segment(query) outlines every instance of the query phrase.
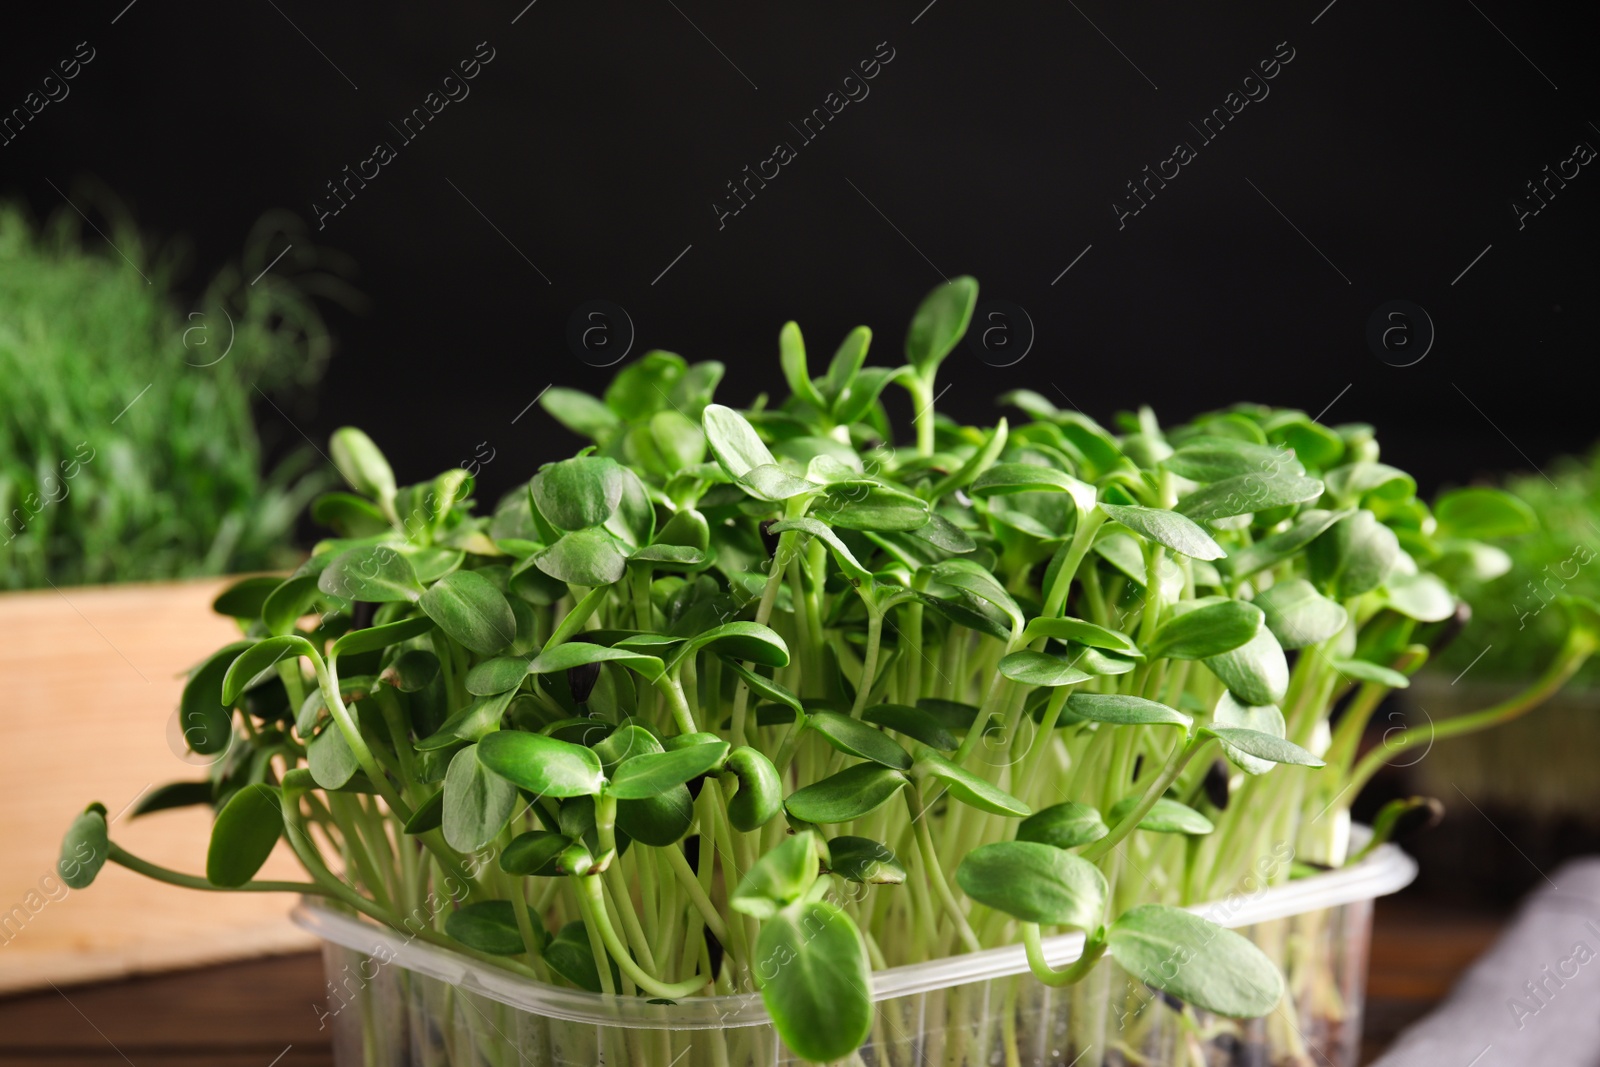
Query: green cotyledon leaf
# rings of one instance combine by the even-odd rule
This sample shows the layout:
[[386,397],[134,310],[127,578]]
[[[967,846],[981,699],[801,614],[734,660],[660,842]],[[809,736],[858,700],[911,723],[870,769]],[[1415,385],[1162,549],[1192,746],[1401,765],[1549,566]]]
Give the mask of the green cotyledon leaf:
[[785,803],[786,810],[795,817],[805,822],[823,825],[852,821],[875,810],[910,783],[904,774],[891,768],[869,762],[857,765],[791,792]]
[[1204,659],[1236,649],[1254,637],[1264,624],[1264,615],[1260,608],[1245,601],[1221,600],[1172,617],[1158,627],[1146,650],[1150,658]]
[[405,601],[415,602],[421,598],[423,590],[412,564],[396,547],[386,544],[353,546],[331,559],[318,577],[317,586],[324,594],[345,599],[374,603]]
[[1070,801],[1056,804],[1039,811],[1018,823],[1015,839],[1050,845],[1062,849],[1068,849],[1091,843],[1107,835],[1110,831],[1100,812],[1090,805]]
[[451,847],[463,852],[475,852],[493,841],[520,803],[516,785],[501,775],[490,770],[479,758],[479,745],[469,745],[455,754],[450,763],[444,782],[442,824],[445,840]]
[[975,900],[1024,921],[1092,931],[1101,926],[1108,889],[1103,873],[1093,864],[1072,853],[1045,843],[1022,840],[984,844],[965,855],[956,871],[957,880],[964,892]]
[[236,888],[250,881],[265,863],[284,830],[279,790],[271,785],[258,783],[244,786],[230,798],[213,824],[206,864],[207,880],[217,886]]
[[821,839],[813,831],[803,831],[786,839],[758,859],[744,876],[730,898],[729,906],[736,911],[762,919],[770,919],[784,909],[802,900],[819,876],[821,863],[825,857]]
[[478,744],[477,757],[488,769],[518,787],[541,796],[556,798],[595,795],[604,787],[604,777],[598,757],[590,749],[543,735],[519,731],[500,730],[486,736]]
[[870,969],[862,936],[844,910],[826,901],[796,904],[763,922],[755,947],[756,958],[772,965],[755,967],[763,1001],[783,1042],[804,1060],[820,1063],[839,1060],[856,1050],[869,1034],[873,1017]]
[[1110,924],[1106,940],[1117,963],[1135,978],[1206,1011],[1235,1018],[1255,1018],[1271,1013],[1282,997],[1284,988],[1281,974],[1269,958],[1246,938],[1185,910],[1164,905],[1146,904],[1130,909]]
[[1098,506],[1113,520],[1147,538],[1184,555],[1201,560],[1212,560],[1221,558],[1227,554],[1208,533],[1192,519],[1178,512],[1130,505],[1116,505],[1102,501]]
[[459,570],[447,575],[427,590],[420,599],[422,610],[446,633],[464,647],[484,655],[493,654],[511,643],[516,638],[516,619],[504,595],[484,576],[474,571]]
[[95,879],[109,855],[109,843],[107,833],[106,808],[96,803],[76,817],[63,838],[56,872],[70,889],[86,889]]

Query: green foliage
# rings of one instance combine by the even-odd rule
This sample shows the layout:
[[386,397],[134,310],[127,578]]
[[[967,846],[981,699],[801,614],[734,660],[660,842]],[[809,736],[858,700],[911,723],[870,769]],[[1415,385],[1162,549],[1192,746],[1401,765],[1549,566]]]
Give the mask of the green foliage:
[[[917,314],[904,367],[867,366],[868,331],[850,333],[822,376],[814,376],[797,326],[783,327],[778,350],[792,396],[741,410],[712,402],[723,368],[655,351],[622,368],[602,399],[551,389],[544,407],[594,445],[537,471],[490,510],[480,508],[462,471],[399,487],[374,441],[342,430],[332,446],[351,487],[318,505],[341,529],[276,586],[249,579],[218,600],[248,635],[196,667],[181,708],[195,751],[222,755],[210,783],[182,783],[163,798],[221,805],[208,863],[209,887],[245,886],[280,837],[294,845],[313,880],[304,887],[395,926],[399,904],[449,885],[454,906],[428,932],[525,975],[596,991],[672,1000],[712,989],[760,993],[785,1043],[811,1060],[847,1058],[872,1026],[871,970],[1021,941],[1039,978],[1055,985],[1081,980],[1107,950],[1134,976],[1194,1007],[1237,1017],[1271,1012],[1284,987],[1273,962],[1242,938],[1182,909],[1256,879],[1287,880],[1285,854],[1331,867],[1344,863],[1348,807],[1382,749],[1356,763],[1365,715],[1427,657],[1427,628],[1456,609],[1457,562],[1496,551],[1472,538],[1520,529],[1519,506],[1482,493],[1450,498],[1437,524],[1407,475],[1381,464],[1367,427],[1319,428],[1301,413],[1244,405],[1164,428],[1147,409],[1108,428],[1029,393],[1009,397],[1030,419],[963,428],[923,410],[914,447],[896,445],[879,394],[890,380],[925,398],[970,318],[976,284],[963,278],[938,289]],[[179,884],[194,883],[113,849],[95,810],[74,822],[62,854],[103,855]],[[1084,932],[1084,958],[1063,972],[1046,963],[1040,927]],[[1578,604],[1567,669],[1600,643],[1600,614]],[[329,844],[348,883],[319,854]]]
[[510,901],[491,900],[469,904],[449,914],[445,921],[445,931],[453,938],[472,949],[493,955],[515,956],[527,950],[516,924],[514,906]]
[[1048,844],[1022,840],[984,844],[966,855],[956,873],[962,889],[975,900],[1027,922],[1093,931],[1102,924],[1106,896],[1109,892],[1105,877],[1096,866],[1065,850]]
[[1283,994],[1283,982],[1277,967],[1260,949],[1238,934],[1218,927],[1185,910],[1154,904],[1133,908],[1112,924],[1106,937],[1119,965],[1139,979],[1182,1000],[1218,1014],[1243,1018],[1261,1016],[1273,1011]]
[[107,833],[106,809],[95,803],[74,819],[63,839],[57,871],[63,882],[72,889],[85,889],[91,884],[109,856],[109,845]]
[[870,987],[870,970],[860,932],[844,910],[830,903],[821,901],[787,908],[763,923],[754,951],[759,959],[775,961],[771,970],[758,972],[758,980],[768,1012],[788,1045],[803,1058],[817,1063],[837,1060],[848,1055],[866,1039],[872,1024],[873,1004],[866,994]]
[[206,864],[207,879],[216,886],[239,887],[249,881],[265,862],[283,832],[284,827],[278,789],[262,783],[256,783],[244,787],[233,795],[219,813],[213,826]]
[[[1587,458],[1568,457],[1546,466],[1545,475],[1525,474],[1508,478],[1500,492],[1477,486],[1443,495],[1439,526],[1449,575],[1471,592],[1473,614],[1460,636],[1443,651],[1440,670],[1452,678],[1471,666],[1467,681],[1515,681],[1536,674],[1560,648],[1568,623],[1556,600],[1565,594],[1600,599],[1600,450],[1598,446]],[[1457,546],[1457,537],[1473,537],[1486,528],[1495,537],[1510,537],[1499,549],[1473,551],[1471,542]],[[1600,665],[1590,663],[1577,677],[1587,687],[1600,686]]]
[[[309,446],[299,446],[268,474],[251,412],[267,402],[296,413],[301,395],[317,381],[332,347],[311,296],[349,297],[335,277],[316,269],[319,253],[293,216],[267,215],[250,235],[241,261],[222,270],[196,299],[179,292],[180,249],[154,249],[115,207],[101,220],[115,251],[65,207],[45,226],[36,228],[19,208],[0,203],[0,483],[0,512],[5,518],[0,559],[0,589],[151,580],[282,567],[292,558],[288,543],[296,518],[329,475],[309,471],[317,457]],[[288,243],[295,247],[254,285],[249,284]],[[75,202],[95,210],[78,192]]]

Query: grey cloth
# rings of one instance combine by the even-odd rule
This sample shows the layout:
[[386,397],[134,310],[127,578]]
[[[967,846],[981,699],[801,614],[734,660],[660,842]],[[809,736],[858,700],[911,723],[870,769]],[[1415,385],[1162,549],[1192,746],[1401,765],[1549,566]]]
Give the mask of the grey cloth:
[[1489,951],[1466,973],[1439,1008],[1407,1030],[1372,1067],[1597,1067],[1600,1063],[1600,857],[1568,862],[1522,905],[1509,928]]

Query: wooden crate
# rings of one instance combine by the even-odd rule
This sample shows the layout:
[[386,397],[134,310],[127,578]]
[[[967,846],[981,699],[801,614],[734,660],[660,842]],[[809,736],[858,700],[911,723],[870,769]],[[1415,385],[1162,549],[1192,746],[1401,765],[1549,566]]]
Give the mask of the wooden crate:
[[[178,583],[65,589],[0,595],[0,713],[6,719],[0,753],[0,992],[86,981],[305,948],[312,943],[285,918],[293,899],[287,895],[203,893],[156,883],[109,863],[89,889],[70,892],[55,874],[60,838],[73,816],[94,799],[107,805],[113,839],[136,854],[174,869],[203,875],[211,812],[200,807],[133,819],[125,812],[145,791],[173,780],[204,778],[205,769],[183,762],[175,715],[186,670],[239,633],[233,622],[211,613],[210,604],[227,579]],[[262,876],[304,880],[290,851],[281,845]]]

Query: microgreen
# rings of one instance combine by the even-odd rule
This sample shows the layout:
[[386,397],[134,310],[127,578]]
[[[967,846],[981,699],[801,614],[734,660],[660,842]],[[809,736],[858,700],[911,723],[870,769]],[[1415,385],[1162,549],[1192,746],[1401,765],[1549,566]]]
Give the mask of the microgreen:
[[[172,248],[154,247],[121,211],[108,211],[106,246],[64,204],[58,217],[40,228],[13,204],[0,203],[0,409],[6,413],[0,432],[0,589],[140,581],[259,570],[290,564],[293,526],[309,499],[328,485],[329,473],[309,469],[316,452],[304,445],[269,473],[251,412],[265,400],[294,414],[300,392],[318,379],[332,346],[312,296],[335,292],[343,284],[325,272],[295,274],[320,256],[306,233],[281,234],[282,212],[262,218],[243,263],[229,264],[191,304],[174,269],[183,256]],[[253,285],[270,261],[276,269]]]
[[[1431,621],[1455,612],[1458,559],[1518,527],[1519,505],[1487,489],[1447,497],[1437,523],[1408,477],[1381,463],[1368,427],[1321,427],[1300,413],[1245,405],[1164,428],[1147,409],[1109,428],[1025,392],[1006,398],[1028,421],[966,428],[932,416],[935,377],[970,321],[977,284],[960,278],[934,291],[913,319],[903,366],[870,367],[868,330],[851,332],[823,374],[814,376],[798,326],[785,325],[777,341],[790,398],[741,410],[713,402],[722,367],[655,351],[622,368],[602,400],[556,388],[541,403],[593,447],[543,468],[491,508],[479,508],[463,471],[400,487],[374,443],[354,429],[334,436],[351,487],[319,512],[359,520],[276,585],[249,578],[221,598],[242,636],[194,670],[182,706],[197,751],[248,753],[216,763],[211,783],[164,791],[161,806],[209,802],[219,808],[204,880],[139,861],[107,841],[103,810],[80,815],[63,846],[74,887],[92,880],[101,856],[180,885],[251,890],[283,886],[252,881],[273,841],[287,839],[310,874],[299,888],[394,926],[408,902],[450,879],[454,904],[426,936],[529,976],[593,991],[660,998],[759,991],[783,1040],[805,1059],[847,1058],[872,1028],[871,970],[1019,941],[1041,982],[1076,983],[1106,954],[1179,1007],[1244,1018],[1269,1014],[1288,993],[1273,961],[1248,941],[1185,909],[1256,878],[1289,879],[1284,849],[1308,865],[1346,862],[1348,806],[1377,765],[1414,742],[1406,732],[1359,758],[1358,740],[1380,697],[1427,660]],[[1528,694],[1437,728],[1442,737],[1515,717],[1562,683],[1600,643],[1600,609],[1572,600],[1561,652]],[[914,447],[895,444],[881,393],[897,381],[919,402]],[[1061,970],[1047,960],[1046,931],[1082,933],[1081,959]]]

